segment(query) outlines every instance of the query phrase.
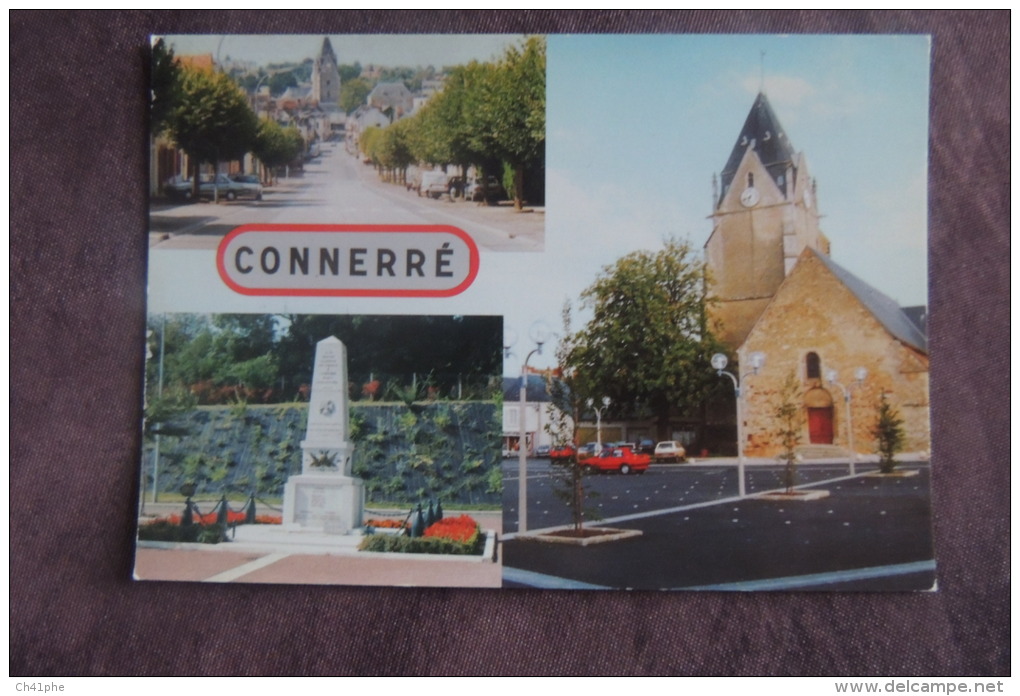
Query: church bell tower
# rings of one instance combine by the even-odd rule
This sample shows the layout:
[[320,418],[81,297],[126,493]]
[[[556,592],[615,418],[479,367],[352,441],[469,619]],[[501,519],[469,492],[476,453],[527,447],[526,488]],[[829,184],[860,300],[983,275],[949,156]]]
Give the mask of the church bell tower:
[[718,335],[726,345],[734,349],[739,347],[806,246],[828,255],[829,243],[820,229],[815,197],[815,182],[811,179],[803,153],[797,153],[773,111],[765,94],[761,91],[757,96],[721,174],[713,179],[713,230],[705,246],[710,279],[710,294],[718,300],[711,312],[718,325]]
[[311,82],[312,86],[312,99],[325,109],[337,107],[339,102],[340,86],[340,80],[337,57],[331,45],[329,38],[325,36],[319,55],[315,58],[312,68]]

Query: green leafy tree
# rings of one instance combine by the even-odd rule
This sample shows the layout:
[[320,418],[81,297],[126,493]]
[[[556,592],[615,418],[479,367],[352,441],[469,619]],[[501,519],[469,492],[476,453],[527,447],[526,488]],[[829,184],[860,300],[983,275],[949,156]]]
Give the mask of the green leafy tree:
[[686,241],[669,240],[659,252],[637,251],[604,268],[593,284],[582,293],[583,306],[592,310],[593,317],[583,329],[567,339],[569,346],[563,365],[575,369],[581,393],[611,397],[613,410],[627,416],[649,411],[656,419],[659,439],[668,439],[671,414],[696,415],[705,399],[719,387],[715,375],[706,368],[713,353],[721,350],[721,346],[707,327],[704,264]]
[[194,193],[197,197],[199,167],[201,162],[215,163],[242,158],[254,145],[257,131],[257,119],[248,104],[246,95],[227,74],[193,70],[183,70],[179,100],[172,114],[171,131],[176,141],[192,158]]
[[172,49],[166,46],[165,42],[160,37],[152,47],[150,85],[150,130],[153,135],[158,135],[168,128],[174,110],[180,97],[181,69]]
[[410,164],[414,162],[414,157],[411,151],[409,134],[412,125],[407,121],[398,121],[383,130],[375,144],[375,150],[380,164],[385,171],[393,174],[392,178],[401,182],[406,181],[406,171]]
[[339,102],[341,107],[345,112],[350,113],[366,103],[367,98],[370,93],[372,88],[370,84],[364,80],[356,77],[345,81],[341,74],[341,88],[339,96]]
[[802,401],[800,387],[795,375],[792,371],[784,381],[779,393],[779,402],[775,409],[773,415],[777,423],[777,429],[775,433],[781,448],[780,459],[784,464],[784,484],[787,493],[792,493],[796,483],[796,449],[800,444],[802,437],[804,419],[801,405]]
[[530,37],[522,47],[510,47],[501,61],[484,74],[477,98],[472,100],[468,123],[471,131],[474,149],[488,153],[506,162],[513,169],[513,195],[515,208],[522,209],[524,196],[524,173],[530,163],[544,157],[545,135],[546,79],[546,46],[543,37]]
[[895,456],[903,447],[905,440],[904,422],[896,408],[888,402],[887,394],[883,391],[876,410],[876,422],[872,429],[872,434],[875,438],[879,457],[879,465],[881,473],[891,473],[896,465]]
[[263,179],[271,182],[273,170],[290,163],[299,157],[304,149],[304,141],[297,129],[293,127],[284,128],[278,123],[270,119],[266,119],[259,122],[252,152],[259,160],[264,168]]
[[362,67],[360,62],[356,61],[352,64],[342,64],[338,66],[338,72],[342,84],[353,80],[359,78],[362,72]]

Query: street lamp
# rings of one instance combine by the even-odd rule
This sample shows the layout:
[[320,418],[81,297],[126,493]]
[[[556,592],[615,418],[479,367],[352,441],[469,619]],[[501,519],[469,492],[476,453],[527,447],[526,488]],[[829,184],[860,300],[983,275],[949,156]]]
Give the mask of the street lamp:
[[[732,373],[725,370],[728,363],[728,357],[721,353],[715,353],[711,359],[711,365],[717,372],[719,376],[725,375],[730,378],[733,383],[736,400],[737,422],[738,481],[738,493],[741,498],[746,497],[745,478],[745,460],[743,447],[744,441],[742,395],[740,385],[741,379]],[[757,375],[765,363],[765,354],[759,351],[750,354],[747,359],[752,370],[743,375],[744,380],[751,375]]]
[[[519,398],[519,440],[518,447],[519,485],[518,522],[518,533],[524,533],[527,528],[527,460],[526,435],[527,365],[531,357],[536,353],[541,354],[543,344],[547,342],[553,333],[543,321],[535,321],[529,331],[529,336],[536,345],[527,355],[522,365]],[[507,344],[505,351],[510,348]]]
[[826,373],[827,380],[830,384],[839,388],[843,394],[844,398],[847,422],[847,436],[849,453],[848,455],[850,476],[856,475],[855,467],[856,455],[854,448],[852,419],[851,396],[853,386],[861,386],[868,373],[866,368],[862,367],[857,367],[854,372],[855,381],[845,387],[836,381],[837,373],[834,369],[829,369]]
[[601,427],[601,414],[608,407],[611,402],[610,397],[606,396],[601,399],[602,408],[595,407],[593,399],[589,398],[586,403],[589,409],[594,409],[597,420],[597,442],[598,450],[597,454],[601,454],[602,450]]

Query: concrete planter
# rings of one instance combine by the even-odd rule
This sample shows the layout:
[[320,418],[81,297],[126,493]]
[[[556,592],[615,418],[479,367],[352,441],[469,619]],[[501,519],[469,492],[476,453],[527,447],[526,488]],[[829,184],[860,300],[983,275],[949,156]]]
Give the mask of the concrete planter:
[[804,502],[823,499],[829,497],[830,493],[828,490],[796,490],[790,493],[783,491],[772,491],[755,496],[755,499],[778,502]]
[[555,530],[532,534],[520,534],[515,538],[522,540],[571,545],[578,546],[586,546],[623,540],[638,537],[644,533],[640,530],[593,527],[586,527],[581,530],[582,534],[578,536],[572,528]]

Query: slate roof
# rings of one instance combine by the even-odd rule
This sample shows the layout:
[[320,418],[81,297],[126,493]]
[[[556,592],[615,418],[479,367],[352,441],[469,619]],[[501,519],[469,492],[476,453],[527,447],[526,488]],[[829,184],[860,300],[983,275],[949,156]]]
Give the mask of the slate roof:
[[[868,284],[837,264],[829,257],[813,249],[810,249],[838,280],[854,294],[857,298],[878,320],[892,336],[927,355],[927,336],[912,319],[908,311],[901,307],[891,298]],[[916,312],[919,308],[910,308],[910,312]]]
[[788,185],[792,183],[783,179],[781,185],[779,177],[784,175],[788,167],[793,166],[796,154],[794,146],[787,136],[764,93],[759,93],[754,102],[728,159],[721,173],[722,192],[718,204],[728,190],[747,148],[751,146],[755,150],[771,177],[786,195]]
[[337,64],[337,58],[330,41],[328,37],[325,37],[319,53],[319,61],[328,56],[331,58],[333,63]]
[[[547,385],[545,379],[540,375],[529,374],[527,381],[526,401],[530,403],[539,403],[550,402],[551,398],[547,390]],[[519,402],[520,392],[520,377],[509,377],[503,376],[503,396],[505,402],[511,402],[515,403]]]

